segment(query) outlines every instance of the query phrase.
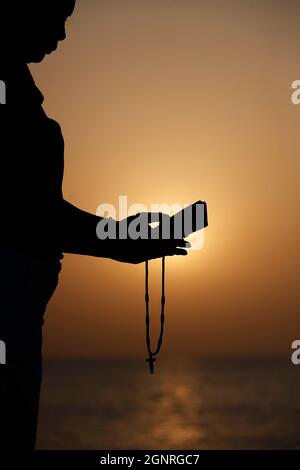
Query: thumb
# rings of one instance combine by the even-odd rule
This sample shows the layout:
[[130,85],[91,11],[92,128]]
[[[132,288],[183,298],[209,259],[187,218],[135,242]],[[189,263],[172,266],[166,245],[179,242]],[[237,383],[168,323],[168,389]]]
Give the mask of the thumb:
[[127,219],[127,221],[130,223],[131,222],[141,215],[142,214],[138,213],[137,214],[129,216]]

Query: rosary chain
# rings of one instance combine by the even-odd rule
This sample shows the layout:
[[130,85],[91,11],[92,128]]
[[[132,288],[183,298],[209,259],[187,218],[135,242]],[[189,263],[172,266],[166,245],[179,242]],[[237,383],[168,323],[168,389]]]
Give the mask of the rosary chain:
[[145,263],[145,292],[146,314],[146,340],[147,348],[149,355],[146,361],[149,362],[150,371],[152,375],[154,372],[154,364],[156,357],[159,352],[161,348],[163,338],[165,317],[164,313],[165,303],[165,257],[162,257],[162,284],[161,305],[160,328],[160,333],[158,341],[156,350],[153,352],[151,348],[150,329],[149,301],[149,264],[148,259]]

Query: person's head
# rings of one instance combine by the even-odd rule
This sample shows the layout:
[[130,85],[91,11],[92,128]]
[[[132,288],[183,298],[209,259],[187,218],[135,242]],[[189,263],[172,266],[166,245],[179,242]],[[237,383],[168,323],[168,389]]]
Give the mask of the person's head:
[[46,55],[56,50],[59,41],[64,40],[66,36],[65,29],[65,23],[67,19],[73,12],[76,0],[22,0],[18,1],[12,0],[3,0],[7,7],[4,7],[4,15],[2,10],[1,21],[5,22],[5,36],[4,41],[10,54],[16,55],[24,60],[28,63],[33,62],[41,62]]

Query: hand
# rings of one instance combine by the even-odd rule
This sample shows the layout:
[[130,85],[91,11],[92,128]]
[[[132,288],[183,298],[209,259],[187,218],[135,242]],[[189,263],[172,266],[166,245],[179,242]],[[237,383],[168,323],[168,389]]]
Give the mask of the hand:
[[125,240],[105,240],[104,242],[107,247],[106,253],[108,258],[121,262],[133,264],[138,264],[148,260],[160,258],[164,256],[172,256],[176,255],[185,256],[189,253],[182,247],[188,247],[191,245],[183,240],[135,240],[127,239]]
[[[151,239],[151,235],[148,239],[142,239],[134,240],[130,238],[124,239],[107,239],[100,242],[105,249],[105,257],[121,262],[133,264],[138,264],[148,260],[160,258],[164,256],[185,256],[189,253],[184,248],[190,247],[191,245],[183,239]],[[128,217],[121,222],[127,221],[128,226],[139,214]],[[149,234],[151,234],[151,229],[149,226]],[[164,214],[163,217],[169,217]]]

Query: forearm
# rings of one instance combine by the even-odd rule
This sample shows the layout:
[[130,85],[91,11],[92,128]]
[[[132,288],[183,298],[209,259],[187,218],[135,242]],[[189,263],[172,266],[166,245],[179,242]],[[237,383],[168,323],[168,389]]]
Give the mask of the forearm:
[[78,208],[66,201],[63,202],[61,217],[61,227],[60,234],[62,251],[66,253],[70,253],[83,255],[87,255],[99,257],[105,256],[103,242],[97,238],[96,231],[97,224],[102,220],[102,218],[84,211]]
[[[186,241],[182,240],[143,239],[133,240],[129,238],[121,239],[99,239],[96,232],[98,223],[104,219],[97,216],[81,210],[66,201],[63,201],[61,213],[61,238],[61,248],[64,253],[68,253],[93,256],[113,259],[117,261],[125,262],[135,264],[151,259],[160,258],[164,256],[183,255],[187,254],[186,250],[177,247],[186,247]],[[127,222],[133,219],[137,216],[132,216],[131,218],[127,218]]]

